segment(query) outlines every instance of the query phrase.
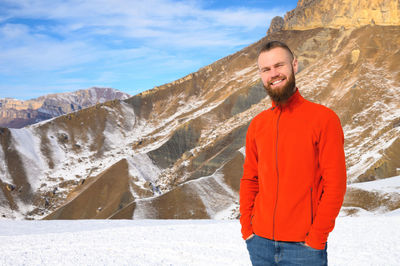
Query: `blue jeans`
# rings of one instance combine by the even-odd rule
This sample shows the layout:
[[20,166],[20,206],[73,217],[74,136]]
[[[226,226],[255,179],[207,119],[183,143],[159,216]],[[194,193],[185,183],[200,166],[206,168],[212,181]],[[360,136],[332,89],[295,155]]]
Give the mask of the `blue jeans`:
[[318,250],[307,246],[302,242],[293,242],[275,241],[254,235],[254,236],[246,241],[247,247],[250,257],[253,266],[270,265],[286,265],[325,266],[327,265],[327,244],[324,250]]

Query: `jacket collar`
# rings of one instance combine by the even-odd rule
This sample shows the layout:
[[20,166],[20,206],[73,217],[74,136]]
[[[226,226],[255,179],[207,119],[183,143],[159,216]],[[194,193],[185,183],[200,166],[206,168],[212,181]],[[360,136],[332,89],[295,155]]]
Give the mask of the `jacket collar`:
[[277,104],[276,102],[272,101],[272,109],[274,109],[277,107],[282,109],[291,108],[304,101],[304,99],[299,92],[298,88],[296,86],[296,90],[293,94],[285,103],[281,103]]

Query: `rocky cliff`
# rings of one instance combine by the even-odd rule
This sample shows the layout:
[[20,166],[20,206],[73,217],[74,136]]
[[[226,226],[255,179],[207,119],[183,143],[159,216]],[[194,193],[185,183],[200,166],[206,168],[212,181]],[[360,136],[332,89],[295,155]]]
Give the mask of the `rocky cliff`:
[[116,99],[125,99],[129,97],[129,95],[110,88],[98,88],[94,87],[89,89],[76,91],[77,92],[53,94],[40,97],[39,98],[25,101],[14,99],[0,99],[0,127],[19,128],[58,116],[76,111],[100,103]]
[[396,0],[359,0],[355,1],[347,0],[340,0],[336,1],[330,0],[299,0],[297,6],[294,10],[287,12],[284,18],[284,24],[283,29],[288,30],[305,30],[322,27],[337,28],[355,28],[368,25],[396,26],[400,25],[400,1]]

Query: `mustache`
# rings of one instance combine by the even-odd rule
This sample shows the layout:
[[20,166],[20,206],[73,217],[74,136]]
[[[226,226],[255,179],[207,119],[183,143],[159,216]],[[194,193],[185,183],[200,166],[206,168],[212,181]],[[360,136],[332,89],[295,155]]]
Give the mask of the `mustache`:
[[271,85],[275,82],[281,80],[283,80],[288,79],[284,76],[280,76],[282,75],[278,76],[279,77],[273,79],[268,83]]

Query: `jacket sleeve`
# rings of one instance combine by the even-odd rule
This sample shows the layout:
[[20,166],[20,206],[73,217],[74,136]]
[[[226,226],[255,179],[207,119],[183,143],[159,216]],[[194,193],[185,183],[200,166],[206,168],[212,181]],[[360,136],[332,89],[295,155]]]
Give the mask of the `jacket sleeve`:
[[242,228],[241,230],[243,239],[247,239],[253,232],[251,222],[255,198],[259,190],[258,177],[258,160],[257,149],[252,128],[252,124],[250,124],[246,137],[246,144],[245,151],[246,149],[245,161],[243,167],[243,175],[241,179],[240,186],[240,220]]
[[319,146],[319,161],[322,178],[323,193],[318,206],[317,212],[310,230],[305,240],[307,244],[316,249],[324,249],[329,234],[333,229],[335,224],[335,220],[339,212],[342,205],[344,196],[346,189],[346,180],[347,182],[344,149],[344,137],[340,121],[336,114],[332,112],[328,119],[325,120],[321,128]]

